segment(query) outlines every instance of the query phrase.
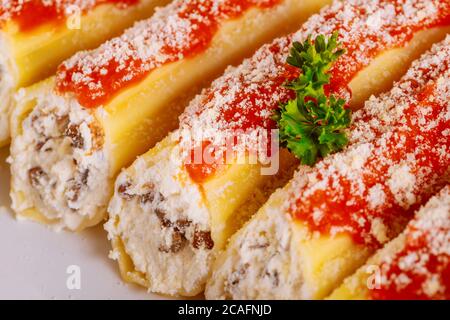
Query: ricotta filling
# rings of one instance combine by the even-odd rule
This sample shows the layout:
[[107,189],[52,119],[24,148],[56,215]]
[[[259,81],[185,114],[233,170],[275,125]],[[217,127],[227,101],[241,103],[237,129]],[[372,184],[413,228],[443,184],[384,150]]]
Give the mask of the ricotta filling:
[[295,234],[292,228],[292,222],[289,215],[279,213],[279,208],[269,206],[265,211],[254,217],[231,241],[226,254],[220,255],[224,260],[218,262],[209,281],[205,293],[207,299],[300,299],[309,295],[305,290],[303,276],[298,266],[301,265],[300,257],[296,249],[296,241]]
[[[213,254],[214,243],[211,237],[209,212],[202,199],[202,195],[197,185],[191,182],[183,168],[182,157],[178,154],[179,149],[165,148],[151,159],[151,164],[143,157],[138,158],[130,169],[121,173],[116,182],[114,195],[110,203],[109,209],[110,219],[105,227],[111,240],[118,237],[122,240],[127,254],[133,262],[136,270],[144,274],[148,283],[149,291],[170,294],[194,295],[200,293],[204,287],[211,265]],[[120,259],[120,253],[112,251],[111,257]]]
[[95,113],[82,107],[73,99],[67,99],[50,92],[41,92],[35,99],[36,104],[31,112],[22,123],[21,134],[14,138],[11,149],[11,166],[13,178],[12,206],[18,213],[28,209],[34,208],[55,226],[64,227],[74,230],[78,229],[86,224],[95,224],[94,220],[99,221],[105,214],[108,199],[112,191],[109,173],[109,161],[105,146],[105,139],[102,127]]

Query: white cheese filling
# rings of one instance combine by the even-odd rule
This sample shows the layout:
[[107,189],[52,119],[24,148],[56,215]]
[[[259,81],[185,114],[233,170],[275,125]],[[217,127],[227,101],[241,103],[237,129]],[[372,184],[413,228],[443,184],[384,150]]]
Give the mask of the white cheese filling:
[[65,227],[74,231],[97,223],[103,218],[106,211],[107,202],[112,191],[112,186],[109,175],[109,162],[104,134],[100,122],[96,116],[99,112],[86,109],[82,107],[73,99],[65,98],[54,93],[43,90],[35,97],[35,107],[22,123],[21,134],[13,139],[11,149],[12,191],[12,206],[19,214],[30,208],[36,209],[57,228]]
[[290,216],[280,213],[278,207],[269,207],[249,221],[231,240],[225,254],[220,255],[217,260],[211,276],[208,281],[205,293],[206,299],[299,299],[309,295],[304,285],[303,275],[299,268],[301,264],[299,255],[296,249],[296,239]]
[[[136,270],[144,274],[148,283],[149,291],[173,295],[195,295],[201,292],[204,287],[210,269],[213,256],[214,241],[211,239],[209,210],[203,205],[202,195],[198,187],[190,181],[182,167],[182,159],[179,155],[178,147],[170,148],[164,149],[151,159],[152,163],[147,162],[144,156],[137,159],[131,168],[119,175],[115,187],[115,193],[110,203],[109,209],[110,219],[105,226],[111,240],[118,237],[122,240],[126,253],[132,260]],[[111,257],[120,258],[120,252],[112,252]]]

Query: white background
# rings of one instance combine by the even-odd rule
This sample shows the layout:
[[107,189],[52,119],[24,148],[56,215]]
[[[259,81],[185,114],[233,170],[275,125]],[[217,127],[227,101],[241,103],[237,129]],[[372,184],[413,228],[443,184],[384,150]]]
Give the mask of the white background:
[[[120,279],[117,263],[107,258],[110,249],[110,245],[106,238],[106,234],[101,225],[77,234],[66,232],[55,233],[46,227],[33,222],[16,220],[9,207],[9,167],[5,161],[8,155],[8,149],[3,147],[0,151],[0,299],[163,299],[164,297],[147,293],[145,289],[131,284],[126,284]],[[81,269],[81,290],[69,290],[66,285],[67,278],[71,276],[65,272],[70,265],[78,265]]]

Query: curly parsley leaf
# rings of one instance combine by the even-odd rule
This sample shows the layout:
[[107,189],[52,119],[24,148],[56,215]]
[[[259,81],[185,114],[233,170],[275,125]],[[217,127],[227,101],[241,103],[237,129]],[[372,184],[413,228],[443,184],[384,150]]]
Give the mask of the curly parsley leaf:
[[294,42],[288,58],[287,63],[302,70],[299,77],[284,86],[296,92],[296,98],[285,103],[280,103],[280,107],[275,113],[274,118],[277,122],[280,133],[280,142],[282,146],[287,148],[306,165],[314,165],[320,157],[342,150],[348,142],[345,132],[351,121],[351,111],[345,108],[345,100],[337,98],[333,95],[325,96],[324,86],[330,83],[330,77],[327,73],[333,64],[345,51],[338,42],[338,35],[335,31],[332,36],[327,39],[324,35],[319,35],[313,42],[310,37],[303,43]]

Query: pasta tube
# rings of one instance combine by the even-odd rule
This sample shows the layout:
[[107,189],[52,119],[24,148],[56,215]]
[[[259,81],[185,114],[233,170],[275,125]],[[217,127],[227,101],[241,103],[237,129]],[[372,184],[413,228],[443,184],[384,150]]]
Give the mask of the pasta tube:
[[169,0],[65,0],[61,1],[51,0],[3,0],[0,5],[0,146],[8,143],[10,139],[9,116],[13,103],[13,96],[18,88],[28,86],[53,74],[58,64],[80,50],[96,47],[101,43],[118,34],[137,20],[149,17],[157,5],[165,4]]
[[415,218],[408,225],[405,231],[370,258],[366,265],[360,268],[356,273],[345,280],[343,284],[330,295],[328,299],[406,299],[410,300],[425,299],[450,299],[450,236],[450,188],[448,184],[439,194],[435,196],[423,207],[417,213]]
[[326,297],[346,277],[363,264],[372,253],[401,232],[415,210],[449,181],[450,148],[448,106],[450,75],[450,36],[415,63],[402,80],[387,94],[367,102],[364,109],[355,115],[355,125],[361,129],[351,131],[352,144],[340,153],[335,154],[318,163],[314,168],[301,166],[288,186],[277,191],[261,209],[231,240],[225,252],[218,258],[206,290],[206,297],[210,299],[228,298],[239,299],[318,299]]

